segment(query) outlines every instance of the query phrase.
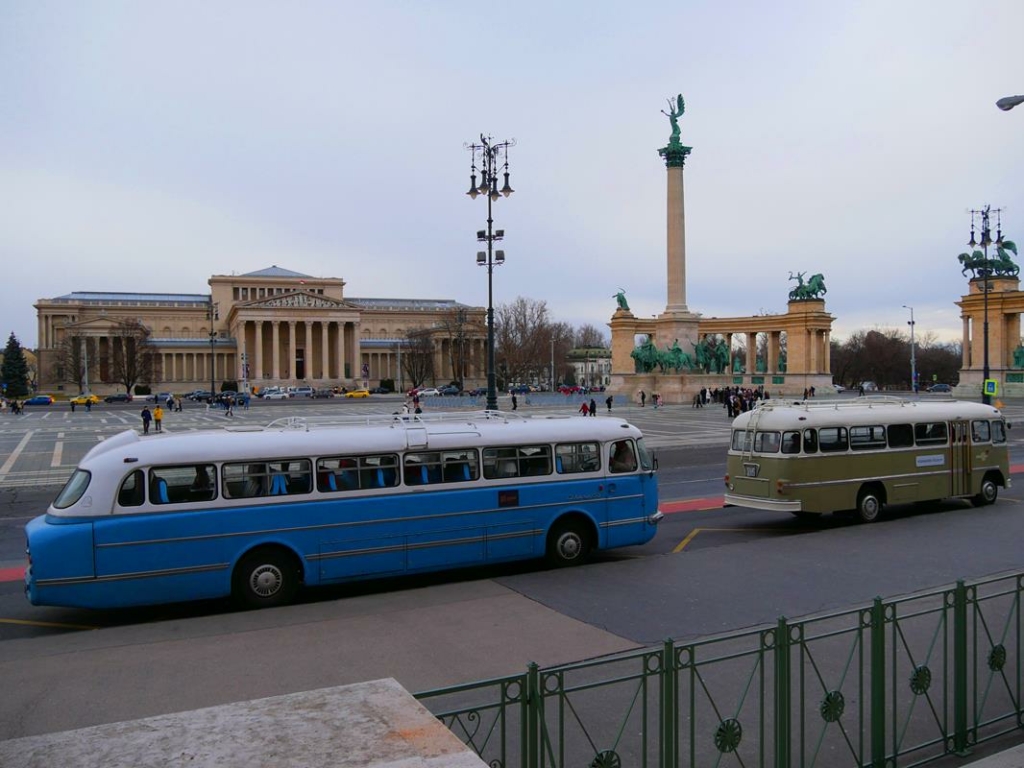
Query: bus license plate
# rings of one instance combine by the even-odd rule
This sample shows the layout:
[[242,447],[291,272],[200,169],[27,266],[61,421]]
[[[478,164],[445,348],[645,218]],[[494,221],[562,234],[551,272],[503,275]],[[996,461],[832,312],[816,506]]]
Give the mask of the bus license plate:
[[744,464],[746,477],[753,478],[757,478],[759,471],[759,464]]

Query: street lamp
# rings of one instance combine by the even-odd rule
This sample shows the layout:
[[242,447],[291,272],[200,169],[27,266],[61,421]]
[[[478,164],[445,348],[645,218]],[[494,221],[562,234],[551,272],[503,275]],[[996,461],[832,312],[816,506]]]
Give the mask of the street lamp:
[[914,312],[914,308],[908,305],[901,305],[905,308],[909,309],[911,318],[908,324],[910,327],[910,351],[911,373],[912,377],[911,382],[911,389],[916,394],[918,390],[917,381],[915,350],[915,340],[914,333],[915,327]]
[[[509,197],[514,191],[509,185],[508,148],[515,145],[515,139],[494,143],[492,137],[480,135],[480,143],[464,145],[472,152],[470,189],[466,194],[473,199],[482,194],[487,198],[487,229],[477,231],[477,241],[487,243],[487,251],[477,252],[477,266],[486,266],[488,278],[487,330],[488,334],[486,367],[487,383],[486,410],[493,411],[498,409],[495,379],[495,356],[493,294],[493,270],[504,263],[505,255],[503,250],[493,251],[493,242],[503,240],[504,230],[493,230],[492,205],[501,196]],[[499,190],[497,178],[499,165],[504,175],[504,186]],[[478,153],[480,157],[481,181],[477,186],[476,177]]]
[[210,389],[211,397],[210,402],[213,402],[215,391],[215,353],[214,349],[216,337],[216,332],[214,328],[215,312],[215,305],[212,300],[212,294],[209,308],[210,328],[209,332],[210,354],[210,373],[211,385]]
[[[972,218],[970,240],[968,244],[972,248],[979,245],[983,248],[983,258],[980,266],[976,270],[984,280],[982,288],[983,294],[983,379],[982,400],[983,404],[991,404],[991,398],[986,389],[986,382],[990,379],[989,349],[988,295],[990,289],[989,280],[992,270],[992,264],[988,256],[988,246],[994,243],[1000,250],[1004,244],[999,217],[1002,209],[991,209],[991,205],[986,205],[981,210],[970,210]],[[990,234],[990,215],[993,211],[997,216],[997,239],[993,241]],[[975,239],[975,218],[980,217],[981,227],[981,236],[979,241]]]
[[1024,95],[1017,95],[1015,96],[1005,97],[1000,99],[995,103],[1000,110],[1007,111],[1024,102]]

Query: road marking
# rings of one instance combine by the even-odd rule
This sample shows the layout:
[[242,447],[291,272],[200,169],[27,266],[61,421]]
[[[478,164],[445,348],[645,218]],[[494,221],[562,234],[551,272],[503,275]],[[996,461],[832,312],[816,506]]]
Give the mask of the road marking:
[[62,459],[63,446],[63,442],[58,440],[55,444],[51,461],[51,468],[60,467]]
[[24,577],[25,567],[14,567],[10,568],[0,569],[0,582],[9,582],[22,580]]
[[86,625],[82,625],[52,622],[48,622],[29,620],[9,619],[0,618],[0,624],[40,627],[64,629],[85,630],[97,630],[101,627]]
[[758,533],[765,531],[776,531],[794,533],[805,529],[787,528],[720,528],[707,527],[703,528],[694,528],[673,550],[673,554],[681,552],[695,537],[698,533],[705,532],[735,532]]
[[6,461],[0,468],[0,482],[2,482],[13,467],[16,461],[34,434],[36,430],[31,430],[26,432],[22,439],[11,454]]
[[697,498],[665,502],[659,505],[659,510],[665,514],[672,514],[686,512],[700,511],[721,508],[724,504],[724,497]]

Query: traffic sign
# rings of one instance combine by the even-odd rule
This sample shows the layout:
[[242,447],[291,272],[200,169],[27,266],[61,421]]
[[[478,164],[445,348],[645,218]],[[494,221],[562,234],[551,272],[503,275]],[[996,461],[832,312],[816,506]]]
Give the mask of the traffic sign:
[[983,394],[990,396],[998,396],[998,381],[994,379],[986,379],[983,384]]

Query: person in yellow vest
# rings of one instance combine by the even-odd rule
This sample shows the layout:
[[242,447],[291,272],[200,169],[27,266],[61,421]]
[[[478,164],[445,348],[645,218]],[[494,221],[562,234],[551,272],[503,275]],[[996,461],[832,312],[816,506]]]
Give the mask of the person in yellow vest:
[[153,412],[153,416],[155,425],[155,432],[159,433],[162,432],[162,428],[163,410],[161,405],[157,404]]

